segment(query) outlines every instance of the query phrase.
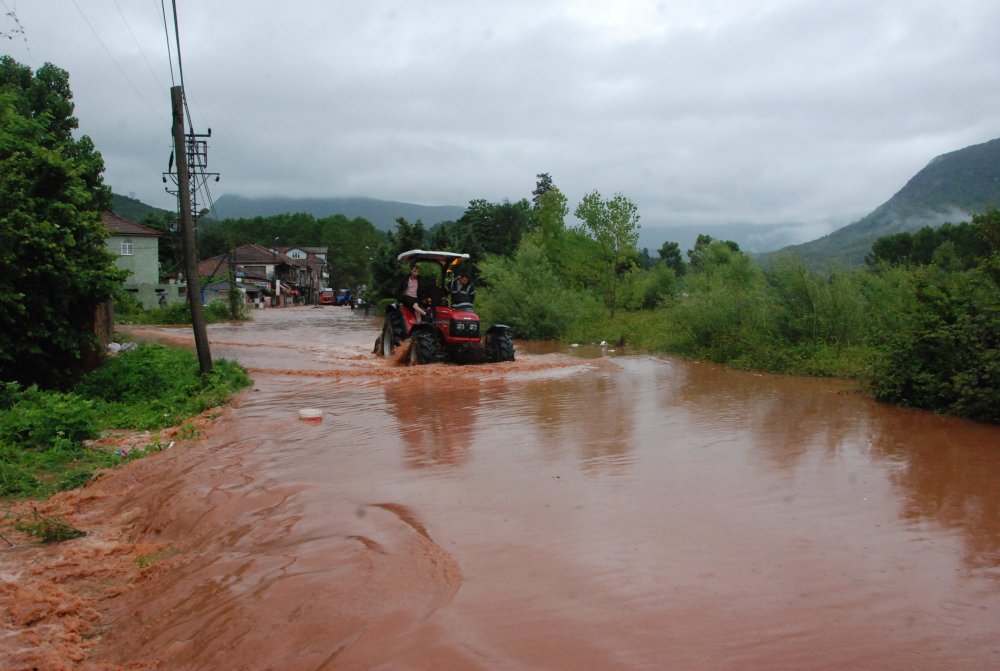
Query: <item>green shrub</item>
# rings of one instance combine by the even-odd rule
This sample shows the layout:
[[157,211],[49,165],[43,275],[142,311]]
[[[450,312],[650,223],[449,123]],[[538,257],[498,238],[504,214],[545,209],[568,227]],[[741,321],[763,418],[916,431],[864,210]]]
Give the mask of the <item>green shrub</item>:
[[906,327],[884,337],[885,354],[880,360],[871,382],[876,398],[898,404],[945,412],[981,421],[1000,423],[1000,318],[1000,300],[997,286],[980,270],[947,273],[937,267],[927,266],[914,271],[915,308]]
[[94,404],[73,393],[41,392],[34,386],[22,392],[20,399],[7,411],[0,414],[0,440],[16,447],[33,448],[64,444],[77,444],[84,440],[96,436]]
[[71,393],[45,392],[33,387],[22,390],[15,384],[0,384],[0,496],[45,496],[55,491],[77,487],[90,480],[95,469],[110,467],[140,453],[134,452],[124,457],[111,452],[86,448],[82,441],[96,436],[99,429],[116,428],[153,430],[175,424],[221,403],[229,396],[252,382],[245,371],[235,363],[224,360],[214,361],[213,372],[204,378],[200,376],[198,362],[192,352],[167,348],[157,345],[143,345],[106,360],[105,365],[85,376]]
[[228,396],[252,382],[243,368],[222,358],[213,362],[213,372],[203,379],[192,352],[155,345],[141,345],[134,349],[122,352],[117,356],[108,358],[105,365],[83,377],[75,389],[81,395],[102,401],[102,416],[106,426],[113,428],[131,427],[145,429],[155,429],[172,425],[181,419],[198,413],[220,403]]
[[485,286],[478,291],[476,308],[486,322],[507,324],[515,337],[538,339],[557,339],[573,332],[581,321],[594,319],[603,313],[600,302],[588,294],[563,287],[540,245],[526,240],[519,247],[514,259],[492,255],[481,262],[480,269]]
[[724,363],[739,360],[744,367],[748,361],[775,347],[777,336],[774,330],[766,293],[763,273],[753,260],[721,243],[712,243],[700,267],[686,276],[687,293],[672,311],[680,328],[687,336],[682,352]]
[[[166,306],[146,311],[128,312],[123,315],[115,315],[120,319],[129,323],[144,324],[180,325],[191,323],[191,313],[189,304],[186,300],[168,304]],[[206,323],[213,323],[233,320],[232,309],[227,301],[215,300],[204,307],[204,314]],[[250,315],[244,306],[239,312],[237,319],[249,319]]]
[[791,257],[778,257],[766,273],[773,331],[789,344],[806,343],[833,345],[845,345],[861,341],[864,331],[864,297],[852,274],[836,271],[824,276],[814,273],[799,259]]
[[[213,300],[206,305],[204,309],[205,316],[207,323],[213,323],[223,321],[230,321],[234,319],[243,319],[247,317],[245,306],[242,301],[238,301],[233,307],[228,301],[218,300]],[[234,306],[237,314],[234,316],[233,312]]]
[[43,485],[24,464],[24,450],[0,443],[0,497],[17,497],[30,495],[40,490]]
[[115,299],[114,308],[116,318],[125,317],[131,317],[141,315],[144,311],[143,305],[135,294],[124,290],[119,292]]
[[6,382],[0,381],[0,411],[9,410],[17,401],[21,396],[21,385],[16,382]]
[[191,358],[190,353],[157,345],[140,345],[134,349],[124,351],[116,356],[108,357],[103,366],[84,376],[76,386],[77,391],[87,397],[112,402],[136,403],[192,391],[199,386],[198,370],[185,365]]
[[660,263],[648,271],[633,273],[624,288],[621,303],[622,307],[629,310],[641,309],[646,310],[651,310],[671,299],[678,293],[679,283],[675,270]]

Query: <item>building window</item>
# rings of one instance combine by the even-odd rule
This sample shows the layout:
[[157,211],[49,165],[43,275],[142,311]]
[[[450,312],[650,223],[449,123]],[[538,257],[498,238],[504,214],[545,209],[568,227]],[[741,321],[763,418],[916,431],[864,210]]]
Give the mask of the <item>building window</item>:
[[126,239],[121,242],[121,256],[129,256],[134,255],[134,248],[133,243],[130,239]]

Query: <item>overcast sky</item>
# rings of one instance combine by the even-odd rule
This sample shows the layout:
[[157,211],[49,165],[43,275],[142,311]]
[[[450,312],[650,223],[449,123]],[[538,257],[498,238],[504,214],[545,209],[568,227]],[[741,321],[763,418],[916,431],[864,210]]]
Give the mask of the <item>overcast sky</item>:
[[[621,193],[637,204],[644,230],[663,225],[788,224],[803,242],[853,222],[887,200],[936,155],[1000,137],[1000,3],[995,0],[489,0],[286,0],[177,0],[183,78],[196,132],[212,129],[208,168],[222,174],[211,195],[323,197],[361,196],[426,204],[465,205],[475,197],[496,201],[529,197],[539,172],[549,172],[574,208],[586,192]],[[115,191],[170,210],[176,205],[160,182],[171,149],[169,86],[180,82],[169,0],[0,0],[1,12],[17,14],[22,34],[8,15],[0,18],[2,51],[35,68],[48,61],[68,70],[80,125],[104,155],[107,182]],[[168,9],[170,55],[161,8]]]

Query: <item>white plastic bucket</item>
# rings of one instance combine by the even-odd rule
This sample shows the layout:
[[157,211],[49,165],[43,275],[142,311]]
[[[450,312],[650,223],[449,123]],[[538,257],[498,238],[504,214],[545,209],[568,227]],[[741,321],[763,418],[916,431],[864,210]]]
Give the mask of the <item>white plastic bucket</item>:
[[322,423],[323,413],[321,409],[306,408],[299,411],[299,418],[309,423]]

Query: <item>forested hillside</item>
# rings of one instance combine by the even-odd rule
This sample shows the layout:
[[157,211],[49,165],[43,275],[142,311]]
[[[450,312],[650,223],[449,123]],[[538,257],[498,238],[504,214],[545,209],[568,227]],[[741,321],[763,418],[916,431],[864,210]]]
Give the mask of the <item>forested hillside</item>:
[[968,147],[936,157],[889,200],[861,220],[814,241],[782,249],[779,253],[792,252],[812,267],[819,268],[837,264],[849,267],[861,266],[873,242],[880,237],[902,232],[914,232],[926,226],[937,226],[946,222],[955,224],[969,220],[971,214],[982,212],[1000,203],[1000,138]]
[[165,210],[148,205],[136,199],[118,194],[112,194],[112,210],[121,216],[129,220],[137,223],[141,223],[151,215],[160,218],[164,216],[171,217],[175,216],[174,212]]
[[363,218],[382,231],[390,231],[399,217],[410,221],[421,221],[429,227],[444,221],[456,221],[465,211],[465,207],[444,205],[433,206],[365,198],[250,198],[224,194],[215,201],[214,215],[221,219],[264,217],[287,214],[306,213],[318,218],[323,218],[341,214],[349,219]]

